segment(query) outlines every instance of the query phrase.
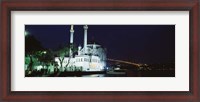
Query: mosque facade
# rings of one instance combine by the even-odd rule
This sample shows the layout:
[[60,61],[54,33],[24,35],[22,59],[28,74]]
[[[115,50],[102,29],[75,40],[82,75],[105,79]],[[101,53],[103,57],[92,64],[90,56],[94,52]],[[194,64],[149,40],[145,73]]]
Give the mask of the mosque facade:
[[[62,71],[66,71],[64,70],[71,71],[78,70],[87,72],[92,71],[104,71],[106,68],[106,51],[101,45],[94,42],[92,43],[88,43],[87,38],[87,34],[88,26],[86,25],[83,26],[84,31],[84,35],[83,46],[84,47],[78,46],[78,50],[76,54],[74,56],[74,54],[70,47],[69,54],[69,56],[64,58],[62,65],[63,67]],[[73,25],[71,25],[70,34],[70,45],[73,45],[74,36],[74,32]],[[55,60],[58,64],[59,69],[61,67],[59,57],[60,56],[56,57],[55,56]]]

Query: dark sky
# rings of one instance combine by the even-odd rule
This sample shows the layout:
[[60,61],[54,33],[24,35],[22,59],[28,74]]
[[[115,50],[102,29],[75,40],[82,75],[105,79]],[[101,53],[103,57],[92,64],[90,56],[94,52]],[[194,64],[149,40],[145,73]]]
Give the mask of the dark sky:
[[[107,49],[107,54],[108,58],[112,58],[115,59],[133,61],[139,63],[163,63],[174,62],[175,58],[175,25],[88,25],[88,41],[94,40],[103,46]],[[59,47],[59,45],[65,44],[69,44],[70,31],[70,25],[26,25],[25,28],[30,34],[35,36],[42,44],[45,48],[54,49]],[[74,25],[74,43],[77,45],[83,45],[83,33],[84,35],[83,25]]]

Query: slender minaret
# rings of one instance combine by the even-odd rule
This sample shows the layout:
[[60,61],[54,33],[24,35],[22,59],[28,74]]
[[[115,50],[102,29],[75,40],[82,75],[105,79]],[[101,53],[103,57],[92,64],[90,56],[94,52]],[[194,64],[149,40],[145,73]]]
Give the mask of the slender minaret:
[[69,55],[72,56],[72,51],[71,47],[73,47],[73,33],[74,35],[73,25],[71,25],[70,34],[70,51]]
[[87,54],[87,32],[88,26],[86,24],[84,27],[83,25],[84,31],[84,53]]
[[78,55],[82,54],[81,53],[81,46],[79,44],[78,49]]
[[70,44],[73,44],[73,33],[74,35],[73,25],[71,25],[70,34]]

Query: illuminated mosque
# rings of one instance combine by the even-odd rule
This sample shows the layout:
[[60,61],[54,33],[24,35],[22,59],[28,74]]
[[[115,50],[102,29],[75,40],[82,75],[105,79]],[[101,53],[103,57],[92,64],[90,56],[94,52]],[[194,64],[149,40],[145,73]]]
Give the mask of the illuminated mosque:
[[[88,26],[86,25],[83,26],[84,32],[84,36],[83,47],[79,46],[78,47],[78,53],[74,55],[74,54],[71,48],[70,47],[69,53],[69,57],[64,57],[64,60],[62,64],[63,67],[67,65],[67,68],[63,68],[63,72],[64,70],[73,71],[76,69],[80,69],[82,71],[104,71],[106,67],[106,52],[104,48],[100,45],[95,43],[96,42],[90,43],[88,43],[87,38],[87,34]],[[70,45],[73,45],[74,33],[73,25],[71,25],[70,34]],[[59,68],[61,67],[59,57],[55,57],[55,60],[58,64]]]

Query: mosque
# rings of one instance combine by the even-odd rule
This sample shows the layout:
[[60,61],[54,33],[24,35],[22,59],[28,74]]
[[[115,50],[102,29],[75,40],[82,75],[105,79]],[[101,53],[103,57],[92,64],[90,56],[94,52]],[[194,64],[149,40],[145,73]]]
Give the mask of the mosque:
[[[90,43],[88,43],[87,38],[87,34],[88,26],[86,25],[83,26],[84,32],[84,36],[83,47],[79,46],[78,47],[78,53],[74,55],[74,54],[71,48],[70,47],[69,56],[64,58],[64,60],[62,64],[63,68],[62,71],[66,70],[71,71],[73,71],[77,69],[83,71],[87,72],[96,71],[104,71],[106,68],[106,52],[104,48],[100,45],[95,43],[96,42]],[[74,42],[73,41],[74,32],[73,25],[71,25],[70,34],[70,45],[73,45]],[[59,69],[61,67],[59,57],[55,57],[55,60],[58,64]],[[68,65],[67,66],[67,67],[64,66]]]

